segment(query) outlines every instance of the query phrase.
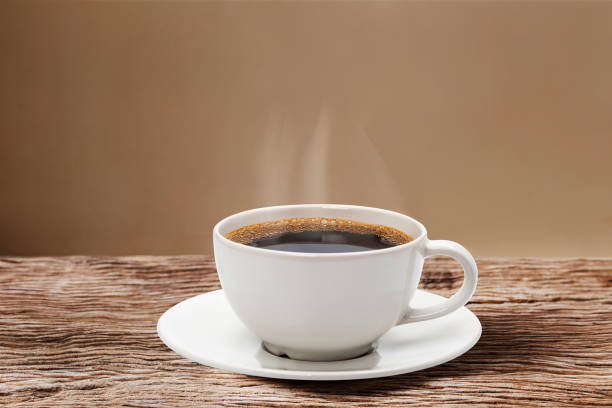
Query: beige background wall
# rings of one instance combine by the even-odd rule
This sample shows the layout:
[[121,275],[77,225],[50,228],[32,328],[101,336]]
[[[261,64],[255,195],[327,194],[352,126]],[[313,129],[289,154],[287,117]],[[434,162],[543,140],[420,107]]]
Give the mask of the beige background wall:
[[0,4],[0,254],[130,254],[211,253],[210,230],[216,221],[233,212],[267,204],[320,201],[365,204],[401,210],[427,223],[431,237],[457,240],[480,256],[612,256],[612,2],[156,2],[4,2]]

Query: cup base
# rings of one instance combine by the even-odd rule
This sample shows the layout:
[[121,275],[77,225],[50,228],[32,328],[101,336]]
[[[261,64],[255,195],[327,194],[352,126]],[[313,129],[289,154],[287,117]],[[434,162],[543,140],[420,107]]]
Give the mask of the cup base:
[[363,346],[356,347],[348,349],[323,351],[303,350],[299,350],[275,345],[267,342],[262,342],[264,349],[270,353],[280,357],[286,357],[293,360],[314,361],[336,361],[352,359],[371,353],[375,348],[375,344],[370,344]]

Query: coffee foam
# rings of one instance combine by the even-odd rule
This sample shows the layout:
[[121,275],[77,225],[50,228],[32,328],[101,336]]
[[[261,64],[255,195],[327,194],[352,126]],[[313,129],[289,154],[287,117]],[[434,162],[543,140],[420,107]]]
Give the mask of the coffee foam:
[[230,232],[225,235],[226,238],[238,243],[247,244],[265,238],[269,238],[289,232],[322,231],[337,231],[364,234],[372,234],[387,242],[397,245],[405,244],[413,240],[413,237],[397,229],[383,225],[375,224],[370,224],[348,219],[340,218],[308,217],[296,217],[253,224],[239,228]]

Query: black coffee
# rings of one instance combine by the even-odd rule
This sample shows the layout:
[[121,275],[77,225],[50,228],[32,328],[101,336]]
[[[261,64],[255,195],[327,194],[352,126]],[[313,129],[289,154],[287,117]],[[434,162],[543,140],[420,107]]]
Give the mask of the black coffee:
[[413,239],[408,234],[391,227],[375,224],[369,224],[347,219],[314,217],[310,218],[293,218],[254,224],[234,230],[226,235],[227,238],[239,243],[256,247],[284,251],[314,253],[332,253],[355,252],[388,248],[409,242]]
[[267,238],[264,238],[245,244],[251,246],[284,251],[297,252],[324,253],[353,252],[388,248],[397,245],[384,240],[376,234],[362,234],[343,231],[305,231],[303,232],[287,232]]

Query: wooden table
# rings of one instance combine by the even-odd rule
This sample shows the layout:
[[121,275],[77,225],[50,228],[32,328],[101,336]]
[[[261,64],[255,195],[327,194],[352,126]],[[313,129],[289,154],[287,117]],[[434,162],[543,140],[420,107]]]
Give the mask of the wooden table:
[[[612,260],[573,259],[569,260],[479,260],[480,278],[478,290],[469,306],[479,317],[483,326],[483,337],[472,350],[455,360],[424,371],[380,379],[323,383],[258,378],[216,370],[188,361],[168,349],[156,336],[156,320],[169,307],[191,296],[219,288],[213,259],[205,256],[165,257],[130,257],[0,258],[0,405],[13,407],[72,406],[280,406],[295,404],[318,406],[459,406],[471,403],[480,405],[579,406],[612,406]],[[450,294],[460,283],[459,266],[450,260],[440,258],[427,261],[422,286],[441,294]]]

